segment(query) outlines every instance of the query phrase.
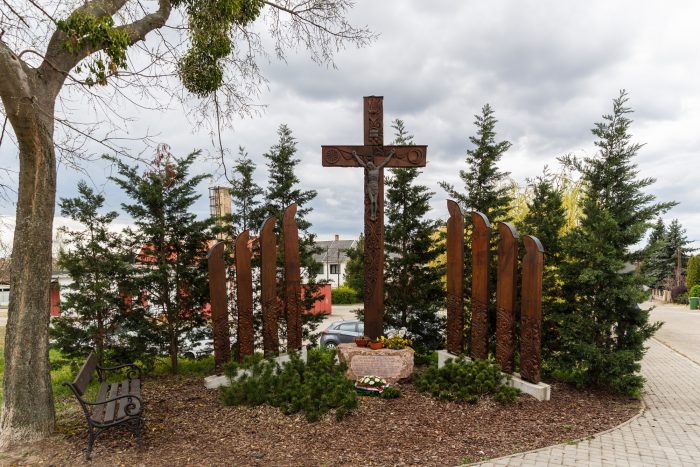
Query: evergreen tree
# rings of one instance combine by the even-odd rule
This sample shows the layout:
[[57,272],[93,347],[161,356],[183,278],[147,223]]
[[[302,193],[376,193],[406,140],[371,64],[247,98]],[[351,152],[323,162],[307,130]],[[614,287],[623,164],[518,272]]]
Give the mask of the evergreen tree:
[[[234,168],[236,175],[232,183],[231,193],[232,199],[232,222],[234,231],[239,232],[246,230],[250,230],[255,232],[260,229],[262,221],[258,212],[261,202],[260,198],[264,193],[263,189],[255,183],[253,177],[256,167],[255,163],[250,159],[244,147],[239,147],[239,157],[236,161]],[[257,224],[253,221],[261,221]]]
[[355,247],[347,250],[346,253],[349,259],[345,268],[344,285],[353,289],[357,292],[357,297],[361,302],[364,298],[364,235],[362,232]]
[[[302,270],[302,274],[306,276],[305,284],[304,303],[305,309],[310,310],[315,302],[323,297],[314,297],[318,290],[316,279],[317,275],[321,272],[322,264],[314,260],[314,254],[321,251],[314,248],[316,235],[309,232],[311,224],[305,217],[311,212],[310,202],[317,196],[316,190],[302,190],[299,185],[299,179],[295,173],[295,169],[301,161],[296,156],[296,140],[293,136],[291,129],[285,124],[281,124],[277,132],[279,140],[263,156],[267,159],[268,177],[268,183],[264,198],[264,205],[259,211],[259,225],[267,216],[275,216],[277,220],[276,228],[277,232],[281,232],[283,210],[294,202],[298,207],[296,218],[299,231],[300,262]],[[302,317],[304,325],[303,333],[305,338],[314,338],[311,334],[318,326],[321,316],[304,313]],[[283,264],[283,249],[279,247],[278,263],[281,268]],[[280,286],[279,295],[286,307],[287,302],[284,298],[285,288]],[[286,316],[285,309],[281,316]]]
[[649,287],[655,289],[662,289],[668,272],[666,267],[667,259],[663,257],[666,249],[665,243],[666,231],[666,226],[660,217],[653,227],[646,246],[641,253],[642,259],[642,265],[641,270],[645,277],[645,284]]
[[664,262],[664,276],[671,288],[685,285],[685,276],[689,254],[696,250],[688,246],[693,243],[687,239],[686,231],[677,219],[673,219],[669,226],[665,235],[663,245],[661,251],[661,256]]
[[[392,169],[392,176],[385,178],[386,187],[385,268],[385,323],[394,328],[406,327],[418,349],[438,349],[443,343],[442,330],[445,324],[445,319],[437,314],[444,305],[444,293],[441,280],[444,273],[443,268],[434,266],[443,249],[435,245],[432,237],[439,227],[439,222],[424,218],[430,210],[430,199],[434,194],[426,186],[417,184],[415,179],[421,174],[417,168]],[[407,133],[403,121],[396,119],[391,126],[396,130],[394,145],[412,145],[412,136]]]
[[559,317],[563,301],[562,296],[560,270],[563,257],[562,244],[562,233],[566,224],[566,210],[563,203],[564,192],[555,186],[554,179],[545,166],[544,174],[529,183],[533,194],[527,204],[528,211],[518,229],[521,233],[535,236],[542,242],[545,252],[542,297],[543,330],[542,345],[543,360],[548,361],[553,352],[558,351],[560,343],[558,335],[561,322]]
[[109,177],[132,199],[132,204],[122,204],[123,209],[134,219],[136,230],[128,229],[127,235],[133,239],[133,245],[138,252],[139,273],[134,279],[133,288],[141,293],[140,299],[133,302],[129,325],[139,328],[134,340],[148,343],[152,352],[165,350],[169,353],[172,373],[178,370],[178,356],[184,343],[206,328],[202,310],[208,299],[208,288],[206,264],[207,244],[211,219],[198,220],[190,210],[198,198],[197,185],[209,175],[190,176],[189,171],[199,152],[194,152],[183,158],[177,158],[171,155],[167,146],[161,145],[148,171],[139,174],[139,168],[129,166],[114,158],[108,158],[117,165],[119,177]]
[[115,354],[123,354],[128,349],[120,348],[119,323],[124,311],[123,286],[131,271],[129,255],[123,247],[121,236],[110,231],[110,225],[117,216],[115,211],[101,213],[105,200],[104,196],[96,193],[82,181],[78,184],[79,197],[60,200],[59,205],[62,215],[80,223],[82,228],[78,230],[63,229],[66,236],[66,248],[59,252],[58,265],[70,275],[72,281],[67,287],[68,291],[64,295],[61,316],[52,320],[51,335],[57,347],[69,357],[82,357],[94,349],[100,364],[104,364],[106,358],[114,358]]
[[692,287],[696,285],[700,285],[700,256],[696,255],[688,258],[687,269],[686,285],[689,292]]
[[464,184],[465,191],[461,192],[452,185],[444,181],[439,184],[455,201],[459,202],[465,213],[475,210],[484,213],[492,224],[498,221],[506,220],[512,200],[511,189],[507,182],[509,172],[502,172],[496,167],[503,154],[511,147],[511,143],[507,141],[496,142],[496,135],[495,128],[497,121],[494,116],[494,110],[487,104],[483,106],[481,115],[476,114],[474,123],[477,128],[477,135],[468,138],[475,147],[468,150],[466,160],[467,170],[460,170],[459,174]]
[[649,311],[640,309],[638,305],[647,297],[642,288],[643,278],[637,274],[621,272],[633,255],[630,248],[640,241],[654,218],[669,209],[674,203],[656,203],[654,195],[646,194],[643,190],[655,181],[651,178],[638,178],[638,170],[633,160],[642,145],[632,142],[629,131],[632,121],[628,118],[627,95],[623,90],[619,97],[613,100],[613,113],[603,116],[603,122],[597,123],[592,132],[598,139],[595,143],[598,149],[596,156],[580,159],[565,157],[564,162],[580,171],[586,192],[582,205],[584,215],[579,226],[565,237],[564,248],[569,258],[562,266],[562,273],[566,311],[562,325],[562,351],[555,357],[556,373],[581,385],[599,385],[611,387],[638,397],[644,380],[638,373],[644,350],[644,342],[654,334],[661,324],[649,322]]

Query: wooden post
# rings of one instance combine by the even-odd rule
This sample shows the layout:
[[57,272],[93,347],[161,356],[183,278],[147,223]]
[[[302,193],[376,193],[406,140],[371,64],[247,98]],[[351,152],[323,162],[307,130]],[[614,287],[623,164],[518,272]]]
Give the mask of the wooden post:
[[464,217],[457,203],[452,200],[447,200],[447,207],[450,214],[447,224],[447,351],[457,356],[464,352],[464,299],[463,295],[464,269]]
[[472,279],[471,302],[472,308],[471,331],[471,356],[476,359],[486,359],[488,355],[488,341],[489,319],[488,314],[489,292],[488,284],[489,280],[489,251],[490,223],[484,214],[473,210],[471,216],[473,225],[472,240]]
[[238,318],[238,339],[239,361],[242,363],[245,357],[254,353],[253,305],[252,281],[251,260],[251,253],[248,247],[249,237],[249,233],[246,229],[237,236],[235,243],[235,265],[236,275]]
[[209,251],[207,256],[211,311],[211,316],[213,332],[214,357],[215,361],[215,372],[219,375],[223,370],[223,365],[231,359],[230,329],[229,328],[227,295],[226,284],[226,269],[223,255],[225,246],[224,242],[217,242]]
[[284,212],[282,225],[284,242],[285,298],[285,302],[287,326],[287,350],[301,350],[302,344],[302,335],[301,314],[302,312],[300,274],[300,260],[298,230],[297,223],[295,217],[297,206],[295,203],[287,207]]
[[[370,181],[368,177],[370,173],[366,169],[364,175],[365,197],[364,203],[365,249],[364,280],[364,333],[372,338],[376,338],[384,334],[383,316],[384,312],[384,196],[384,183],[383,169],[379,169],[378,174],[375,211],[373,215],[369,191]],[[368,96],[363,98],[364,110],[364,145],[383,147],[383,97]]]
[[278,301],[276,288],[277,256],[277,245],[274,230],[276,220],[274,215],[265,221],[261,229],[259,238],[261,250],[261,301],[263,325],[263,345],[265,356],[273,356],[278,354],[279,350],[279,343],[277,319],[278,315],[277,311],[278,305]]
[[496,324],[496,360],[503,372],[510,373],[514,372],[515,340],[515,304],[516,300],[518,235],[516,230],[511,224],[504,222],[498,222],[498,230],[500,238],[498,249],[496,300],[497,317]]
[[524,235],[523,239],[526,252],[523,262],[522,281],[521,324],[521,349],[520,374],[523,379],[535,384],[541,382],[541,342],[542,310],[541,306],[542,298],[542,281],[544,261],[544,250],[540,241],[534,236]]

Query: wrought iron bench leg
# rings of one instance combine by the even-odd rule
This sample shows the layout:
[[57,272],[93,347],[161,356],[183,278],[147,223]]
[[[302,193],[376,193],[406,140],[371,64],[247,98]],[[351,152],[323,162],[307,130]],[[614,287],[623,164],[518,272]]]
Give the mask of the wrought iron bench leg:
[[88,462],[90,460],[93,447],[95,439],[95,434],[92,425],[89,425],[88,430],[88,443],[87,447],[85,451],[85,458]]

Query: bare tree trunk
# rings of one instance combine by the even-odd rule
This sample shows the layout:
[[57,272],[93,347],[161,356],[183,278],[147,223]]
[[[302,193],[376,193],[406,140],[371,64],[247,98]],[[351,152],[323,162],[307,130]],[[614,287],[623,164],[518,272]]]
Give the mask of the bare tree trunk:
[[52,97],[43,99],[35,97],[34,101],[21,106],[21,110],[9,116],[19,143],[20,170],[18,198],[10,275],[10,296],[4,353],[5,364],[3,380],[3,409],[0,418],[0,447],[6,448],[19,442],[27,442],[45,437],[53,431],[55,418],[49,368],[48,333],[50,310],[50,286],[52,263],[52,226],[54,214],[56,186],[55,152],[53,142],[53,113],[54,101]]

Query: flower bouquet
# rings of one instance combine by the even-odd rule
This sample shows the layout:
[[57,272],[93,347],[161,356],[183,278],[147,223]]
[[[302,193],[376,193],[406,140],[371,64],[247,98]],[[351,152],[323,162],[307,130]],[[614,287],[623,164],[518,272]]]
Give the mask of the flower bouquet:
[[355,387],[360,394],[369,395],[380,395],[385,389],[388,386],[386,380],[380,377],[376,376],[369,375],[363,377],[355,383]]

